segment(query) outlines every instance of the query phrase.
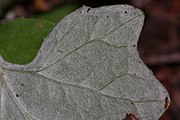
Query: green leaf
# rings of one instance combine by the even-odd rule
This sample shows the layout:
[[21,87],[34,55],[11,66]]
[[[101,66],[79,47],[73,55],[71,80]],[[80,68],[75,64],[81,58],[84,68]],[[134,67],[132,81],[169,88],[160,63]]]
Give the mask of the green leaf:
[[154,77],[152,73],[144,64],[140,58],[137,51],[137,42],[143,25],[144,15],[141,11],[131,6],[125,5],[117,5],[113,6],[108,6],[97,8],[84,7],[77,10],[66,17],[60,22],[56,26],[43,43],[34,61],[26,65],[20,65],[12,64],[0,58],[0,87],[1,97],[0,108],[1,114],[0,118],[3,120],[64,120],[121,120],[125,118],[127,114],[131,114],[142,120],[157,120],[167,108],[168,104],[169,96],[166,90],[158,80]]
[[54,24],[53,23],[46,20],[41,19],[41,20],[30,19],[26,19],[23,18],[19,19],[13,20],[6,24],[2,25],[0,25],[0,55],[6,60],[13,63],[20,64],[26,64],[32,61],[36,55],[44,39],[52,29],[54,26]]
[[55,23],[59,22],[63,17],[72,12],[81,6],[78,4],[66,4],[62,6],[59,6],[53,10],[52,10],[47,13],[38,14],[38,15],[32,17],[36,18],[40,18],[45,19],[51,21]]

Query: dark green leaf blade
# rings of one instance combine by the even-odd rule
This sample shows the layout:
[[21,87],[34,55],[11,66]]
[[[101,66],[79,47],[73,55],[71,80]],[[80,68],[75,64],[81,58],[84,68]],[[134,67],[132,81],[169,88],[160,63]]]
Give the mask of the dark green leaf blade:
[[0,55],[6,60],[12,63],[19,64],[26,64],[32,61],[36,55],[44,39],[52,29],[54,26],[55,25],[51,22],[46,20],[40,19],[29,19],[19,18],[21,19],[17,19],[13,20],[6,24],[0,26]]

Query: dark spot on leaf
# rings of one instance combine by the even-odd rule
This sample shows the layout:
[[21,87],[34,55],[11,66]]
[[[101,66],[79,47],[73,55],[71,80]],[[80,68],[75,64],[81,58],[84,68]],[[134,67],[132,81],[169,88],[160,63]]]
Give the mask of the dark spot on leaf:
[[106,59],[106,57],[104,57],[101,59],[105,61]]
[[90,8],[88,8],[87,11],[88,13],[90,10]]
[[16,94],[16,97],[18,97],[22,94]]
[[108,14],[106,17],[109,18]]
[[139,120],[139,119],[136,115],[132,114],[126,114],[126,117],[122,120]]
[[136,45],[133,45],[133,47],[136,47]]
[[127,13],[127,11],[124,12]]
[[63,51],[59,50],[58,51],[58,52],[63,53]]
[[24,83],[21,83],[23,84],[19,84],[22,86],[24,86]]

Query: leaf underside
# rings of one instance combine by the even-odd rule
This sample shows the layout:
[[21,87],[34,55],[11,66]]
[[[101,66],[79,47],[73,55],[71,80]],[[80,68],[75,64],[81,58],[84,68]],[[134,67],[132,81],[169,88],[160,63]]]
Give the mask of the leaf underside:
[[150,70],[144,65],[139,56],[137,50],[137,43],[143,24],[144,17],[143,13],[139,10],[127,5],[117,5],[105,7],[95,8],[83,7],[77,10],[66,17],[60,22],[56,26],[46,39],[44,41],[36,57],[30,64],[24,65],[18,65],[7,62],[0,57],[0,83],[1,100],[0,104],[1,108],[1,118],[4,120],[12,120],[16,119],[21,120],[120,120],[126,117],[126,114],[130,113],[143,120],[155,120],[159,118],[165,110],[164,105],[164,101],[167,97],[169,98],[168,94],[164,87],[157,81]]

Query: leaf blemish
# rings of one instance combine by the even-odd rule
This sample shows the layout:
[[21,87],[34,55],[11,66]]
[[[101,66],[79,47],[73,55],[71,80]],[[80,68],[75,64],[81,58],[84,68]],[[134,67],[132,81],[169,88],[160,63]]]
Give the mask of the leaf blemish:
[[90,10],[90,8],[88,8],[87,11],[88,13]]
[[22,94],[16,94],[16,97],[18,97]]
[[63,53],[63,51],[59,50],[58,51],[58,52]]
[[127,11],[124,12],[127,13]]
[[165,101],[164,108],[167,109],[169,105],[169,101],[167,96],[165,99]]
[[39,28],[42,28],[44,24],[44,22],[45,21],[41,20],[37,23]]

